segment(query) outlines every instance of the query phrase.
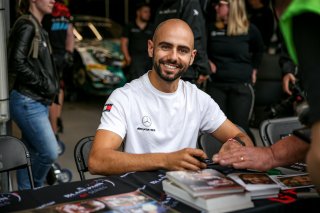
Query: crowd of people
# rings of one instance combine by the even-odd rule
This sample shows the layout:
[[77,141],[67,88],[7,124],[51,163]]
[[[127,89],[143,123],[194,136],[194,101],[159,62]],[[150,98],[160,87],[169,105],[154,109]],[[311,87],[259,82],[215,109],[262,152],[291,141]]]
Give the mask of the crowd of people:
[[[219,153],[213,156],[213,161],[225,166],[232,166],[238,169],[254,169],[262,171],[307,159],[312,180],[319,186],[320,176],[318,169],[320,133],[317,85],[318,80],[316,51],[320,45],[317,36],[319,31],[306,24],[319,19],[320,7],[318,0],[309,1],[315,6],[313,10],[296,1],[272,1],[276,16],[270,16],[271,2],[259,0],[215,0],[211,1],[191,0],[187,1],[163,0],[154,15],[154,22],[151,21],[151,7],[145,3],[137,5],[135,19],[124,27],[121,42],[121,47],[125,60],[130,81],[124,87],[116,89],[107,99],[89,156],[89,169],[92,174],[108,175],[134,171],[144,171],[160,169],[171,170],[197,170],[207,168],[202,160],[207,158],[206,152],[197,148],[197,139],[200,133],[209,133],[223,144]],[[58,157],[57,135],[63,98],[63,71],[66,64],[71,63],[74,44],[69,10],[52,10],[56,7],[62,8],[61,2],[53,0],[20,0],[19,5],[24,18],[19,18],[12,28],[8,45],[8,53],[10,88],[10,114],[22,132],[22,139],[31,153],[32,167],[36,187],[43,186],[51,165]],[[254,138],[250,133],[249,122],[254,102],[254,86],[262,57],[272,40],[274,21],[278,18],[282,28],[283,39],[287,44],[286,56],[280,59],[284,72],[284,91],[290,95],[289,82],[296,82],[296,77],[293,71],[298,63],[303,84],[306,90],[310,109],[308,123],[312,128],[312,141],[310,145],[297,136],[288,136],[269,147],[255,147]],[[30,188],[26,171],[21,169],[18,173],[19,190]],[[262,14],[270,21],[270,26],[267,33],[257,18]],[[33,41],[36,30],[40,32],[37,42]],[[119,151],[120,146],[124,146],[124,151]],[[50,15],[45,23],[45,15]],[[241,131],[237,126],[241,127],[246,132]],[[208,14],[216,14],[210,18]]]

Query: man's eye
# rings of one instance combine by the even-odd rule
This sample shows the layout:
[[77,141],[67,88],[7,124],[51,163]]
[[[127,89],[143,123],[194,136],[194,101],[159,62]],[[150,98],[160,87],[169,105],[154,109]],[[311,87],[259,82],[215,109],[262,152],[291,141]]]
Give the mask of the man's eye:
[[162,44],[161,49],[166,50],[168,50],[170,47],[167,45],[163,45]]
[[185,54],[189,53],[189,50],[187,49],[181,48],[183,49],[178,50],[182,53]]

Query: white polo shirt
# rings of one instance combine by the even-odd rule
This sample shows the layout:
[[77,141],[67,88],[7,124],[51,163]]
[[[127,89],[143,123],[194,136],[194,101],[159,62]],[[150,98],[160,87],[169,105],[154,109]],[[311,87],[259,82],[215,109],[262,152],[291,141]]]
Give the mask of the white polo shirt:
[[199,132],[203,132],[210,133],[216,130],[226,119],[226,117],[219,107],[209,95],[199,89],[193,84],[180,80],[177,91],[173,93],[163,93],[152,86],[147,73],[138,79],[134,80],[123,87],[115,90],[110,96],[106,102],[98,129],[102,129],[111,131],[126,139],[125,144],[125,151],[129,153],[148,153],[173,152],[188,147],[195,148]]

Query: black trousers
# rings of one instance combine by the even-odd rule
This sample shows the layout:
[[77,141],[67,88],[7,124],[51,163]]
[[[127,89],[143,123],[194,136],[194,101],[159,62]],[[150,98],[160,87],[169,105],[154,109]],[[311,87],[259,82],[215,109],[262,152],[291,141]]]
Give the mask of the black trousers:
[[254,101],[254,93],[252,85],[248,83],[224,83],[210,82],[207,86],[207,92],[219,106],[226,115],[229,120],[243,128],[250,136],[249,121],[251,115],[253,107]]
[[301,72],[302,81],[307,94],[307,100],[309,104],[310,110],[309,118],[309,122],[313,123],[314,122],[320,121],[320,29],[319,25],[320,21],[320,15],[315,14],[311,13],[304,13],[300,15],[293,18],[293,37],[298,59],[299,67],[299,72]]

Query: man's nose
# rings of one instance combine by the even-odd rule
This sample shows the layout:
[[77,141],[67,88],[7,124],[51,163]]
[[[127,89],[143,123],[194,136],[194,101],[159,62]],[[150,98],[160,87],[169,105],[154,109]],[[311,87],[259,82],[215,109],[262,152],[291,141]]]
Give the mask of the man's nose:
[[170,56],[169,54],[170,59],[175,61],[175,59],[176,61],[178,57],[178,53],[176,49],[172,49],[170,52]]

